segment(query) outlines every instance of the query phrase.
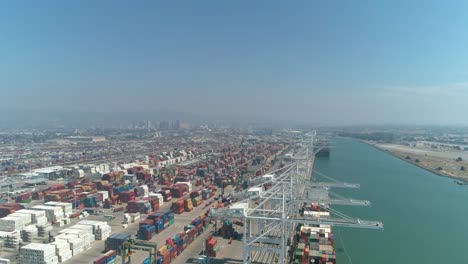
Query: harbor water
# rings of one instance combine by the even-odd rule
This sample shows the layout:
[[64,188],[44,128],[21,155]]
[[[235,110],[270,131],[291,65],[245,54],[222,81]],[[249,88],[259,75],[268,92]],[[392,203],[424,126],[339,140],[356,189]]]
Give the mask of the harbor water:
[[[468,263],[468,187],[456,185],[452,179],[438,176],[358,141],[344,138],[336,138],[331,141],[331,158],[317,158],[314,166],[315,170],[341,181],[361,184],[361,189],[331,189],[336,193],[347,197],[371,201],[371,207],[332,206],[337,210],[355,218],[383,221],[384,231],[353,228],[334,228],[338,264],[375,264],[420,263],[429,264],[452,263]],[[320,179],[318,174],[312,175]]]

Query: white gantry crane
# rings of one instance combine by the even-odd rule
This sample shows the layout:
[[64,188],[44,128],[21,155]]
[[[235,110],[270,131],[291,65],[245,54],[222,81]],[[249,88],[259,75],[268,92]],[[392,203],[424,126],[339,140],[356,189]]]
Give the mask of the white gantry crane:
[[[287,263],[287,251],[298,224],[309,225],[323,225],[375,229],[383,229],[383,223],[376,221],[363,220],[350,217],[328,207],[329,204],[346,205],[369,206],[371,202],[346,198],[334,193],[330,192],[329,188],[359,188],[359,184],[341,183],[321,173],[315,172],[329,179],[328,183],[311,181],[313,162],[316,152],[320,150],[319,146],[314,148],[315,133],[309,135],[311,139],[301,140],[302,147],[295,153],[293,162],[275,171],[269,173],[267,177],[258,177],[250,180],[250,189],[231,194],[231,199],[237,202],[228,207],[212,210],[211,217],[219,219],[243,220],[243,263],[250,263],[255,262],[258,256],[262,256],[264,263]],[[332,217],[318,217],[312,214],[305,213],[308,209],[303,205],[315,203],[328,209]],[[266,190],[262,187],[266,184],[270,187]]]

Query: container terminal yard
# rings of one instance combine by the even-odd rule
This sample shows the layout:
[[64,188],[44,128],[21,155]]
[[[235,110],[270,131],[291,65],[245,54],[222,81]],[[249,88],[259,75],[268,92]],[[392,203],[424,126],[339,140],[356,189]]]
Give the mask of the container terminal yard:
[[324,141],[318,141],[315,133],[285,134],[275,137],[250,136],[246,137],[218,134],[209,138],[187,141],[179,147],[176,143],[180,137],[138,153],[134,152],[128,157],[113,157],[98,165],[86,164],[58,165],[9,175],[8,189],[0,205],[1,263],[110,263],[331,263],[337,263],[332,226],[383,229],[383,223],[349,217],[331,208],[333,204],[357,206],[369,206],[370,202],[346,198],[333,193],[332,188],[358,188],[359,184],[339,182],[319,172],[329,182],[320,182],[311,178],[315,156],[325,158],[330,155],[330,149]]

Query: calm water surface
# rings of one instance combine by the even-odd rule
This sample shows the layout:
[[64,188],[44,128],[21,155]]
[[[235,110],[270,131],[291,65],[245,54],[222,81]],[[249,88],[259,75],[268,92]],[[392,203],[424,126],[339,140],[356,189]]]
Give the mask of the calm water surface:
[[314,169],[342,181],[360,183],[361,189],[332,189],[336,193],[357,199],[363,199],[372,201],[372,207],[361,207],[335,206],[334,208],[348,215],[362,219],[381,220],[386,228],[382,231],[348,228],[335,228],[338,263],[343,264],[349,263],[360,264],[393,264],[400,263],[429,264],[452,263],[468,263],[468,187],[456,185],[451,179],[438,176],[410,164],[358,141],[348,139],[338,138],[331,141],[332,147],[331,158],[317,158]]

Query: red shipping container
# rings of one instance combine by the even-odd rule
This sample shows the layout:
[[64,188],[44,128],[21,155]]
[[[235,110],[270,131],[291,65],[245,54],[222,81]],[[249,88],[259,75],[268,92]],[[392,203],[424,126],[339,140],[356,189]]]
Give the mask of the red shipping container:
[[126,191],[121,193],[120,194],[120,198],[121,202],[125,203],[131,200],[135,199],[135,193],[131,191]]
[[103,255],[97,258],[93,261],[93,264],[105,264],[107,262],[107,258],[109,258],[105,255]]
[[154,221],[150,219],[147,219],[140,221],[139,225],[141,226],[142,225],[148,225],[150,226],[154,225]]

